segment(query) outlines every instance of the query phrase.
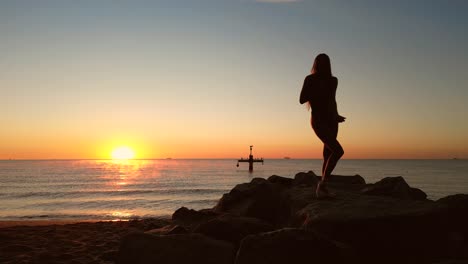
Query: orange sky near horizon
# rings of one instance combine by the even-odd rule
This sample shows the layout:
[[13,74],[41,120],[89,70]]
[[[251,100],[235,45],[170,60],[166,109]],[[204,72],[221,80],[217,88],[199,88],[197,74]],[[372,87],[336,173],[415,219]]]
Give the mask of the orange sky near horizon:
[[[65,136],[61,141],[58,137],[50,138],[50,144],[45,139],[37,140],[31,137],[21,141],[24,145],[3,143],[0,152],[0,159],[80,159],[84,158],[99,159],[109,159],[113,150],[120,146],[127,146],[135,151],[135,158],[139,159],[164,158],[233,158],[248,157],[249,147],[248,140],[243,144],[236,140],[234,134],[224,138],[221,136],[215,140],[203,139],[193,140],[189,138],[172,140],[161,143],[139,140],[138,136],[130,139],[100,140],[75,139],[70,142]],[[395,143],[399,138],[389,139],[388,141],[378,140],[371,140],[352,142],[345,140],[341,140],[345,150],[345,159],[441,159],[462,158],[468,157],[466,149],[462,146],[458,147],[441,144],[434,144],[424,147],[422,138],[419,145],[405,147]],[[311,129],[301,138],[297,138],[294,142],[274,143],[268,139],[254,139],[254,157],[273,158],[291,157],[295,159],[306,158],[321,159],[322,145]],[[232,140],[231,144],[225,140]]]

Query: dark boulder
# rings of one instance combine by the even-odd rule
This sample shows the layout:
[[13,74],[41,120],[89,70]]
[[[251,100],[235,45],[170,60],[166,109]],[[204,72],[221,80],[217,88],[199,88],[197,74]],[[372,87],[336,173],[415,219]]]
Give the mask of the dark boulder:
[[272,175],[267,179],[269,182],[279,184],[286,187],[290,187],[292,185],[293,181],[293,179],[280,176],[274,175]]
[[[334,191],[360,192],[365,186],[366,188],[365,180],[359,175],[349,176],[335,175],[331,175],[329,179],[327,180],[327,184],[329,188],[334,189]],[[319,180],[322,178],[317,176],[317,179]]]
[[[350,176],[336,175],[331,175],[329,179],[329,182],[332,183],[351,184],[364,184],[366,183],[363,177],[359,175]],[[318,177],[319,181],[321,177]]]
[[441,223],[445,228],[449,230],[448,239],[448,243],[447,243],[450,247],[451,256],[456,257],[463,257],[468,260],[468,194],[458,194],[454,195],[451,195],[440,199],[435,202],[445,210],[445,215],[444,219],[445,221]]
[[445,210],[446,217],[451,219],[449,224],[452,229],[462,230],[466,231],[468,236],[468,194],[457,194],[455,195],[451,195],[440,199],[436,201],[436,204]]
[[214,211],[218,213],[228,213],[241,216],[252,217],[264,220],[270,223],[274,223],[276,221],[278,205],[280,202],[281,192],[283,187],[278,184],[274,184],[263,178],[254,178],[250,183],[238,184],[228,193],[223,195],[216,206],[214,207]]
[[134,233],[123,238],[117,257],[116,263],[121,264],[150,264],[154,263],[175,264],[183,263],[206,264],[232,264],[235,254],[233,245],[227,242],[213,239],[200,234],[191,234],[175,235],[157,236],[149,234],[139,233]]
[[425,200],[427,196],[424,192],[420,190],[415,188],[411,188],[404,179],[402,176],[398,176],[396,177],[387,177],[379,181],[364,188],[362,191],[363,194],[371,195],[386,196],[402,199]]
[[458,210],[461,212],[464,212],[467,216],[468,214],[468,194],[457,194],[455,195],[450,195],[446,197],[440,198],[436,203],[444,205],[451,209]]
[[271,231],[273,230],[273,226],[263,221],[256,218],[243,217],[230,215],[224,215],[219,217],[203,223],[202,223],[192,231],[196,233],[201,233],[208,236],[216,239],[223,240],[227,241],[237,246],[238,246],[243,238],[248,235]]
[[427,198],[427,194],[423,191],[421,189],[410,187],[409,197],[414,200],[426,200]]
[[296,185],[314,186],[316,185],[319,179],[317,175],[312,171],[310,171],[306,173],[304,172],[300,172],[296,174],[293,181],[293,185],[298,186]]
[[236,258],[235,264],[282,264],[286,263],[290,264],[315,263],[340,263],[345,260],[343,258],[343,250],[335,243],[318,235],[314,232],[302,229],[287,228],[271,232],[254,235],[250,235],[243,239]]
[[202,222],[207,221],[211,219],[215,218],[220,215],[219,214],[210,209],[204,209],[197,211],[198,210],[189,209],[185,207],[181,207],[174,212],[172,216],[172,219],[174,223],[182,225],[190,229],[190,228],[195,226]]
[[[321,180],[321,176],[317,176],[313,171],[310,171],[306,173],[304,172],[300,172],[296,174],[294,179],[293,181],[293,185],[301,185],[314,186],[318,183],[317,182]],[[365,181],[363,177],[359,175],[350,176],[336,175],[331,175],[328,180],[329,183],[342,184],[361,184],[361,185],[365,184]]]
[[[433,202],[428,200],[422,201],[396,199],[391,197],[371,196],[362,195],[355,193],[340,193],[340,199],[313,201],[297,213],[297,223],[302,223],[302,227],[313,230],[334,240],[353,246],[358,255],[365,257],[371,262],[376,261],[388,263],[396,261],[427,261],[448,255],[447,233],[443,225],[445,216],[442,210]],[[379,257],[388,255],[385,260],[380,260]]]

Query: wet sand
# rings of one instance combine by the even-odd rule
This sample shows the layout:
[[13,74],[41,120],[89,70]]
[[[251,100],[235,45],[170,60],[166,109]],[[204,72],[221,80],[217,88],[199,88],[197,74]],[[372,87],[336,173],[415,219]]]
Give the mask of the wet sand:
[[93,221],[75,222],[77,221],[18,221],[0,222],[0,263],[113,263],[122,237],[129,233],[137,231],[145,231],[164,226],[170,223],[170,219],[145,219],[145,220],[97,222]]

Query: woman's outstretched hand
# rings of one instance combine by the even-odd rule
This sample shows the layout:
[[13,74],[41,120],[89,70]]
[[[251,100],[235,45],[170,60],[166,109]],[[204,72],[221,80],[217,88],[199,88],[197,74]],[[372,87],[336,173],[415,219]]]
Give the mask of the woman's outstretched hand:
[[340,115],[338,115],[337,118],[338,123],[344,122],[346,119],[347,118]]

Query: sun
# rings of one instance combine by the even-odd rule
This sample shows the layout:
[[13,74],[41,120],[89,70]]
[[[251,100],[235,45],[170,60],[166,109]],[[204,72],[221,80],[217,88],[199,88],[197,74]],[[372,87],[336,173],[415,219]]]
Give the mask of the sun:
[[135,156],[135,152],[130,148],[125,146],[121,146],[121,147],[116,148],[112,151],[111,155],[113,159],[133,159]]

